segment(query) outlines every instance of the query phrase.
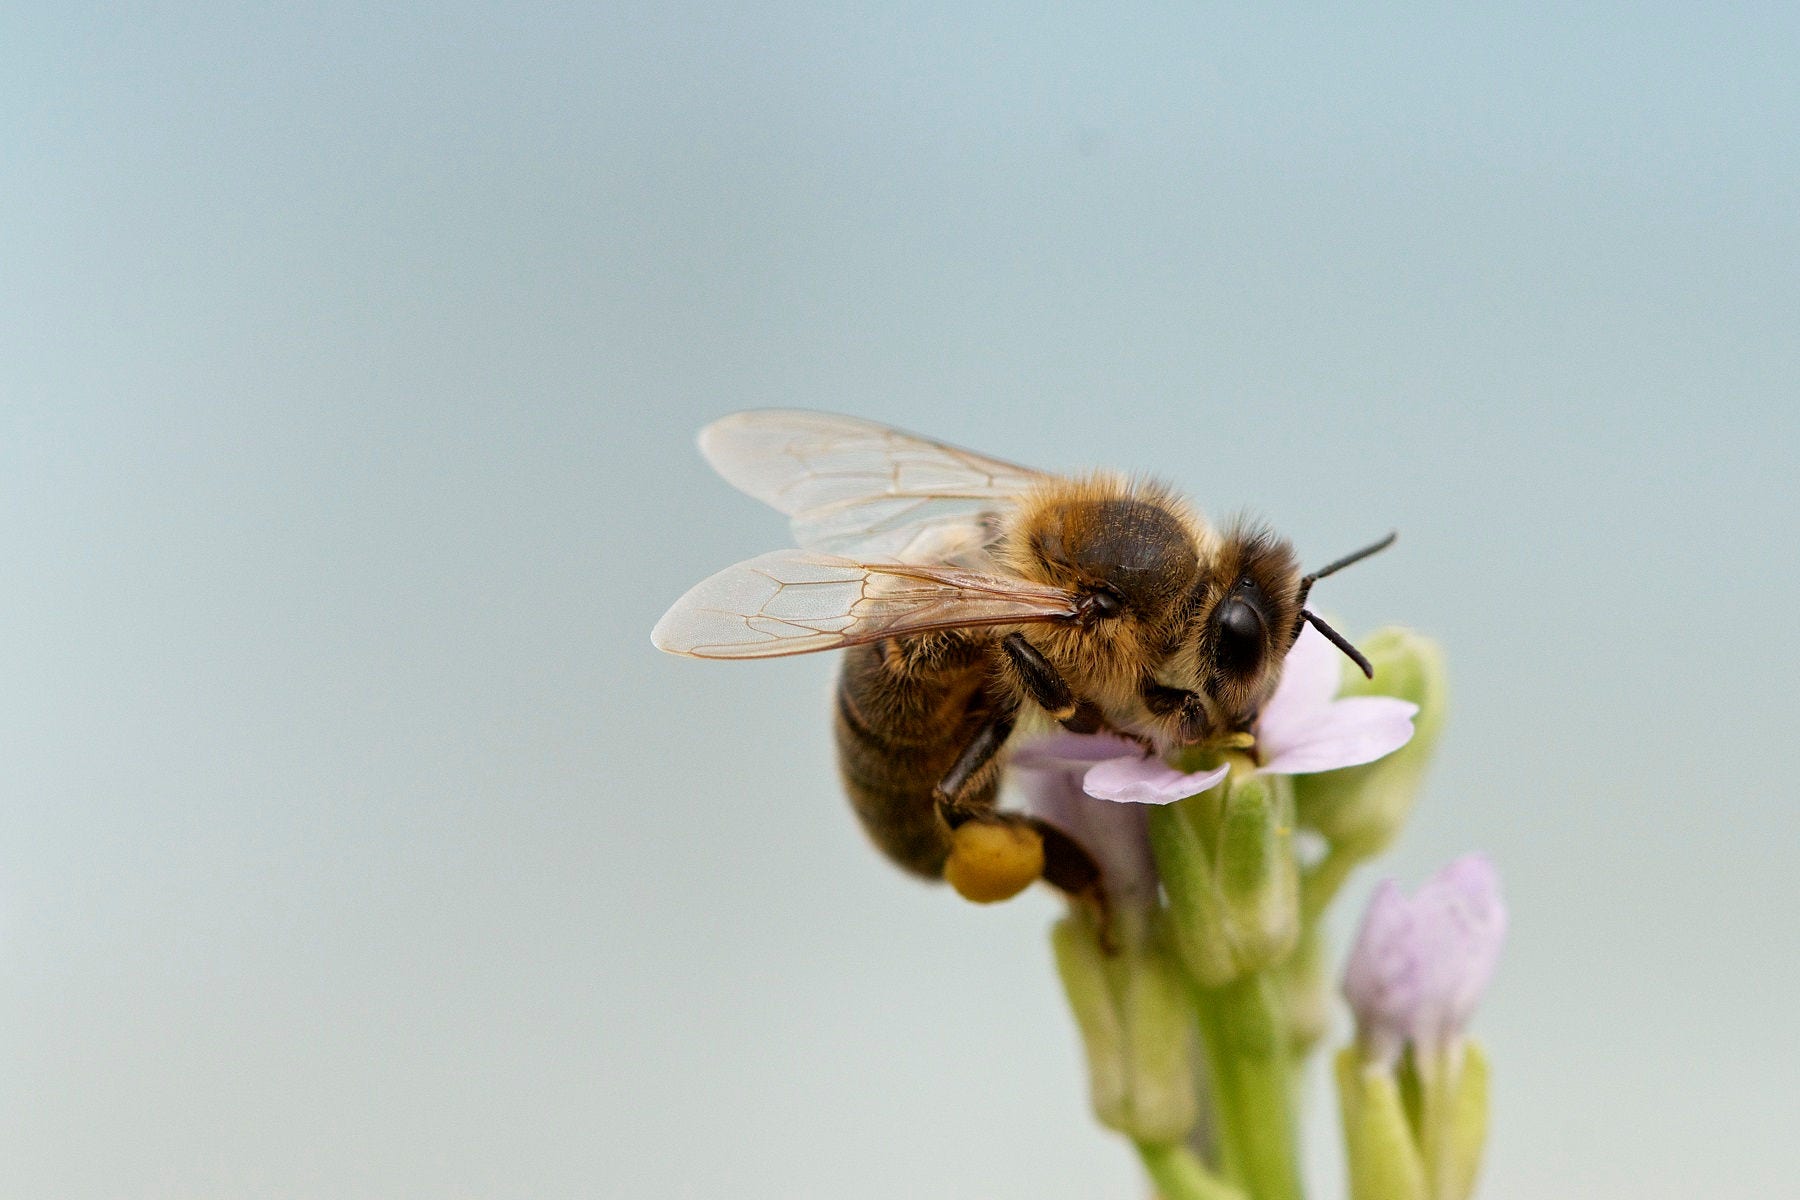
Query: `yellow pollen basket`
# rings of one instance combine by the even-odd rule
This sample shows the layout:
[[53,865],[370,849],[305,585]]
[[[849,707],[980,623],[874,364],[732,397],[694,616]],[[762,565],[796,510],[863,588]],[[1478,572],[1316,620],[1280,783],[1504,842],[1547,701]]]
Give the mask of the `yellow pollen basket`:
[[965,898],[976,903],[993,903],[1011,898],[1041,876],[1044,868],[1044,853],[1041,834],[1027,825],[992,823],[971,820],[957,827],[952,834],[951,850],[943,872],[944,878]]

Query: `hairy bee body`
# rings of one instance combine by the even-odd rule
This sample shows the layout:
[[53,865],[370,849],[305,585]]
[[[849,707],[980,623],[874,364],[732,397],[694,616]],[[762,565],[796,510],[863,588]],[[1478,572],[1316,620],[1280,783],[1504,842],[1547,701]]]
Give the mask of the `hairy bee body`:
[[1119,612],[1101,624],[1036,627],[1026,632],[1031,644],[1080,689],[1117,730],[1153,736],[1139,691],[1139,682],[1169,659],[1192,612],[1204,557],[1211,557],[1218,537],[1174,495],[1158,485],[1097,473],[1085,479],[1048,482],[1024,496],[992,553],[1003,569],[1019,577],[1081,594],[1109,594],[1120,600]]
[[[999,648],[1007,634],[1017,634],[1091,705],[1102,726],[1166,746],[1195,738],[1195,730],[1178,730],[1179,714],[1153,712],[1144,697],[1144,680],[1164,670],[1182,649],[1196,610],[1216,603],[1237,577],[1214,580],[1213,564],[1236,570],[1241,555],[1221,555],[1223,539],[1162,487],[1097,474],[1084,480],[1056,481],[1027,494],[983,554],[1012,576],[1079,594],[1112,596],[1117,606],[1103,621],[935,632],[884,640],[846,650],[838,682],[834,727],[840,776],[856,814],[876,846],[905,869],[927,877],[940,877],[953,837],[936,790],[977,732],[997,719],[1009,724],[1035,707],[1019,673],[1008,671]],[[993,810],[1004,762],[999,756],[965,782],[957,797],[959,809]],[[1298,571],[1278,552],[1264,565],[1270,591],[1287,600],[1297,587]],[[1212,724],[1242,725],[1253,713],[1208,714]],[[1177,686],[1198,687],[1216,682],[1176,670]],[[1277,662],[1287,644],[1277,637],[1270,656]]]
[[1058,724],[1075,732],[1113,731],[1157,752],[1193,745],[1241,746],[1305,620],[1317,625],[1368,672],[1368,663],[1303,605],[1312,581],[1385,546],[1392,537],[1303,578],[1288,543],[1252,527],[1214,528],[1161,485],[1100,472],[1072,480],[853,418],[790,410],[727,416],[701,432],[701,451],[728,481],[790,516],[796,548],[751,558],[704,580],[675,603],[652,632],[652,643],[672,653],[721,660],[843,650],[833,718],[839,774],[860,821],[882,853],[912,873],[947,880],[971,900],[1002,900],[1037,878],[1105,904],[1096,862],[1074,840],[1038,815],[998,811],[996,802],[1008,741],[1021,723]]

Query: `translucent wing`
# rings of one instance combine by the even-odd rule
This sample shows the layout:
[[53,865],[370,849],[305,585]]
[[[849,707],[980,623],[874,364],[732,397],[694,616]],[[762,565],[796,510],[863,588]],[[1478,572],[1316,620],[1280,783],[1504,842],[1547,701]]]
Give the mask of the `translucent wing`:
[[790,655],[855,645],[890,636],[985,625],[1038,622],[1073,617],[1076,611],[1073,594],[1061,589],[944,566],[866,562],[797,550],[784,550],[739,563],[698,584],[672,606],[652,631],[652,643],[666,652],[704,658],[754,658]]
[[797,546],[859,557],[889,557],[909,561],[951,561],[944,547],[957,547],[956,561],[973,561],[965,548],[986,546],[998,530],[998,520],[1024,491],[1052,477],[1039,472],[853,417],[793,410],[761,410],[728,415],[700,431],[701,453],[728,482],[789,516]]

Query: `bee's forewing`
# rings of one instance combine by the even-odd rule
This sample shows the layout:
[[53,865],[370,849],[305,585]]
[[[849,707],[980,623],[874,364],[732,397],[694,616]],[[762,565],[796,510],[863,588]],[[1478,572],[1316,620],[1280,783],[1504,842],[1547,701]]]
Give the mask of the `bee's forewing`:
[[991,539],[996,517],[1010,509],[1020,494],[1051,477],[1039,472],[857,418],[796,410],[762,410],[732,414],[705,427],[698,438],[703,455],[730,484],[790,516],[797,545],[838,554],[923,560],[922,548],[943,540],[946,533]]
[[846,647],[885,637],[996,624],[1016,624],[1069,618],[1075,614],[1074,597],[1066,590],[944,566],[867,562],[791,549],[768,554],[735,565],[701,582],[675,603],[653,629],[652,643],[667,652],[702,658],[753,658],[783,656]]

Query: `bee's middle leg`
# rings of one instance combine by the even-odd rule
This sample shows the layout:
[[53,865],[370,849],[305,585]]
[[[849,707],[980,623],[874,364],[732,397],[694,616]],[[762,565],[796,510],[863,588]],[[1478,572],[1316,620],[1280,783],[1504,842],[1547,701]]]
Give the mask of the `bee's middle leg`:
[[948,771],[934,787],[933,796],[948,823],[953,830],[984,808],[991,808],[991,798],[983,805],[964,805],[964,799],[969,792],[982,790],[971,786],[990,764],[1012,733],[1015,722],[1012,713],[1000,713],[992,716],[977,729]]

